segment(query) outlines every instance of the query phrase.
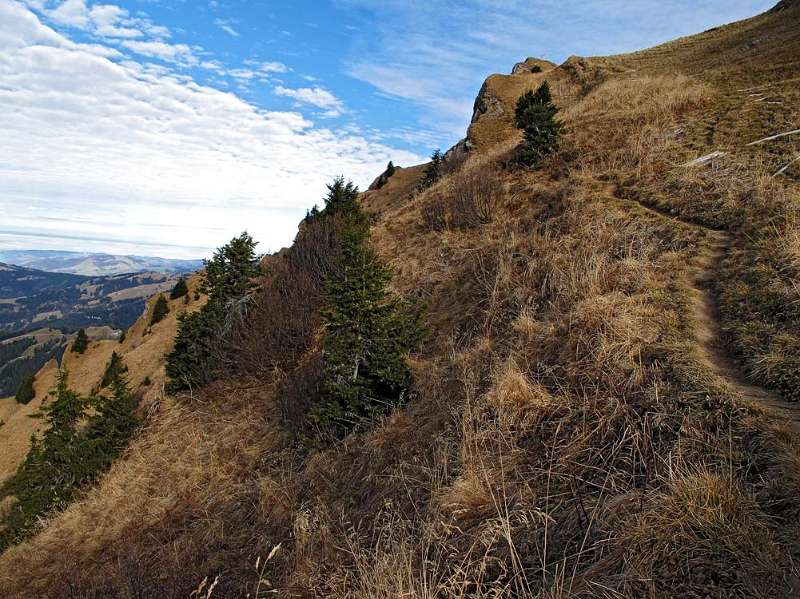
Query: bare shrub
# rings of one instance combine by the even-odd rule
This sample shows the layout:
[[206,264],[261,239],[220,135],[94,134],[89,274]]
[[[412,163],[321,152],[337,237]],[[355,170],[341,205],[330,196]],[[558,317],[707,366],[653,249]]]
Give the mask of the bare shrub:
[[490,223],[494,219],[498,204],[497,199],[503,192],[503,183],[499,172],[495,165],[489,162],[484,162],[473,165],[468,165],[453,173],[439,184],[433,195],[425,200],[420,210],[424,229],[429,231],[458,230],[469,229]]
[[260,282],[259,291],[252,299],[229,336],[228,349],[230,363],[239,372],[266,378],[276,369],[284,368],[310,347],[318,321],[318,311],[324,301],[324,282],[334,274],[338,264],[339,246],[336,239],[341,226],[340,219],[335,217],[315,219],[304,225],[291,248],[271,257],[266,269],[266,274]]
[[426,200],[421,209],[422,222],[424,230],[433,231],[444,231],[447,227],[447,208],[443,196],[436,195]]
[[502,182],[496,170],[487,164],[480,167],[462,171],[452,177],[449,188],[449,227],[456,229],[472,228],[492,221],[496,208],[495,200],[501,191]]

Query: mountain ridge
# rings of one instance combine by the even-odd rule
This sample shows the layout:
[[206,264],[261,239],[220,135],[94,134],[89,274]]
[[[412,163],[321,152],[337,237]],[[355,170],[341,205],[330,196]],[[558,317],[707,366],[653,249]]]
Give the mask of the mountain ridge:
[[59,251],[53,250],[0,250],[0,262],[51,272],[75,274],[90,276],[126,274],[142,272],[181,273],[188,274],[201,269],[203,265],[202,260],[184,260],[132,255],[119,255],[103,253]]
[[[306,283],[279,278],[281,289],[268,287],[283,264],[298,258],[313,279],[320,262],[312,251],[294,257],[292,247],[266,261],[270,269],[236,321],[250,326],[259,342],[247,347],[253,363],[269,365],[274,337],[301,355],[294,363],[250,371],[242,363],[210,385],[175,397],[163,392],[163,354],[169,350],[182,302],[172,301],[167,319],[147,332],[152,300],[121,346],[103,342],[68,360],[83,391],[99,378],[113,350],[130,366],[135,389],[144,395],[142,428],[124,456],[94,489],[38,528],[36,536],[0,555],[0,584],[11,596],[182,597],[195,593],[232,598],[265,591],[279,596],[354,599],[381,597],[790,597],[800,593],[800,443],[789,417],[798,387],[800,338],[797,279],[800,275],[800,168],[789,163],[800,151],[795,131],[800,120],[800,31],[797,14],[781,10],[628,55],[571,59],[544,72],[489,76],[483,94],[491,94],[445,174],[426,189],[419,189],[427,166],[405,167],[359,198],[371,221],[370,250],[393,272],[392,292],[425,304],[429,338],[408,360],[413,381],[408,402],[329,446],[309,444],[295,427],[298,412],[320,395],[324,329],[317,321],[286,320]],[[535,169],[521,168],[516,160],[522,136],[513,123],[515,101],[547,80],[566,129],[559,149]]]

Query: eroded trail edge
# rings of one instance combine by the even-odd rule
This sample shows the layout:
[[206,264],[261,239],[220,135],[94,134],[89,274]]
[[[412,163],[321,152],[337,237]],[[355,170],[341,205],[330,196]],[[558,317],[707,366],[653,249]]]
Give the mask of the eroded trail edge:
[[800,436],[800,404],[785,402],[779,394],[750,383],[734,359],[726,349],[714,287],[715,273],[719,272],[722,262],[730,249],[733,241],[732,235],[728,232],[709,229],[693,223],[686,223],[705,229],[709,234],[711,242],[706,249],[698,276],[694,279],[692,304],[696,323],[696,331],[701,351],[709,366],[721,378],[740,396],[761,406]]

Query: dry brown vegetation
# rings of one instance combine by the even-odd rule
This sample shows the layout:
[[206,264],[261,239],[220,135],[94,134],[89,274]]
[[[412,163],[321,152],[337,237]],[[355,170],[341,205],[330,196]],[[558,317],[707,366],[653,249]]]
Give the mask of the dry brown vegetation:
[[[757,19],[625,57],[574,59],[554,71],[491,78],[489,87],[507,108],[522,89],[549,79],[569,130],[560,152],[535,172],[503,169],[519,140],[508,127],[510,108],[472,123],[480,151],[421,195],[413,193],[421,169],[401,169],[379,190],[364,194],[363,203],[375,216],[372,246],[395,273],[395,289],[425,302],[432,335],[412,361],[416,395],[405,408],[323,451],[297,444],[291,411],[313,396],[319,360],[316,308],[330,231],[303,230],[295,252],[276,256],[241,336],[238,375],[184,398],[162,398],[123,460],[85,498],[54,518],[37,537],[0,555],[0,584],[11,597],[185,597],[200,587],[214,597],[260,596],[365,598],[638,597],[788,597],[797,594],[800,535],[800,440],[794,427],[781,423],[738,382],[724,378],[699,340],[702,326],[695,306],[701,279],[715,280],[723,324],[738,348],[753,327],[774,326],[773,336],[760,336],[744,365],[756,381],[767,385],[776,369],[797,374],[795,351],[798,250],[795,176],[773,178],[774,165],[796,149],[791,144],[764,157],[744,145],[755,133],[727,119],[736,104],[736,89],[800,76],[796,33],[783,25],[800,11]],[[718,57],[757,35],[765,57],[783,65],[756,76]],[[719,273],[708,259],[716,228],[727,229],[733,241]],[[686,161],[721,148],[729,158],[710,167],[687,169]],[[280,346],[291,350],[278,361]]]

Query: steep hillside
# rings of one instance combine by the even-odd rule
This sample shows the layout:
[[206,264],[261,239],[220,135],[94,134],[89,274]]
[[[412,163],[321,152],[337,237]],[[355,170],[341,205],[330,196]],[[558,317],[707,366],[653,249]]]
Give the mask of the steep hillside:
[[177,275],[151,272],[98,277],[49,272],[16,266],[0,264],[0,397],[13,396],[23,378],[34,373],[52,358],[60,360],[72,333],[81,328],[93,329],[92,337],[98,339],[115,339],[119,329],[126,329],[140,316],[148,298],[155,293],[171,289],[177,281]]
[[[429,336],[410,360],[414,383],[407,404],[331,443],[310,443],[303,422],[322,385],[325,254],[336,239],[327,223],[303,225],[294,247],[271,258],[257,294],[240,310],[236,352],[223,379],[175,398],[150,388],[143,426],[124,456],[94,489],[43,524],[37,536],[0,554],[0,585],[9,597],[258,597],[785,597],[800,596],[800,397],[800,228],[800,86],[800,3],[786,0],[764,15],[630,55],[571,59],[559,66],[529,59],[509,75],[493,75],[482,87],[466,140],[447,156],[446,174],[428,189],[418,189],[426,167],[400,168],[379,188],[361,194],[361,203],[372,217],[370,245],[393,272],[392,291],[425,304]],[[566,128],[559,150],[534,170],[518,166],[521,133],[513,126],[516,99],[548,80]],[[120,348],[135,383],[146,372],[157,382],[175,324],[159,323],[150,347],[140,320]],[[99,343],[71,366],[85,389],[95,383],[112,348]]]

